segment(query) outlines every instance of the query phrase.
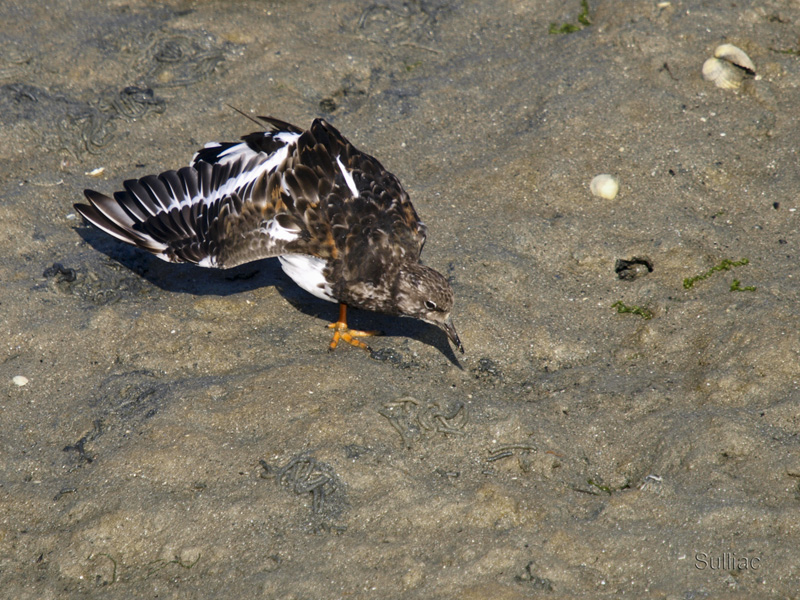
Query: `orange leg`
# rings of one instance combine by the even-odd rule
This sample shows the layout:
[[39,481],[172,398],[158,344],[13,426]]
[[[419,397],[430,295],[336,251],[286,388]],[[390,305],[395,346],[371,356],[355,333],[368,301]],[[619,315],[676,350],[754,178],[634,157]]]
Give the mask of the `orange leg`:
[[346,305],[340,302],[339,307],[339,318],[337,322],[331,323],[327,326],[335,330],[333,338],[330,344],[330,350],[334,350],[339,343],[340,339],[352,345],[366,350],[370,350],[369,346],[356,337],[366,337],[380,335],[378,331],[366,331],[352,330],[348,328],[346,320]]

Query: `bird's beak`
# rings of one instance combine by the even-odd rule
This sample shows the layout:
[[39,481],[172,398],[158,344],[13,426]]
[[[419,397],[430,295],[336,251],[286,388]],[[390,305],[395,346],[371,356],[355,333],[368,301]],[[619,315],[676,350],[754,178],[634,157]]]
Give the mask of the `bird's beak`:
[[453,343],[461,352],[463,354],[465,351],[450,317],[449,316],[446,320],[440,323],[440,327],[444,330],[448,337]]

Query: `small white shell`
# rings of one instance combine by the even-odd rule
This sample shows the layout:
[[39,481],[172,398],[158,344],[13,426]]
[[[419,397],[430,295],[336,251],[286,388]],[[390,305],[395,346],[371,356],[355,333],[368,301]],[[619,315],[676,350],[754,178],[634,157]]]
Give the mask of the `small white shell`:
[[755,75],[755,65],[745,52],[731,44],[722,44],[715,49],[715,56],[706,60],[703,65],[702,70],[703,77],[708,81],[712,82],[718,87],[724,89],[737,89],[741,87],[742,83],[747,76]]
[[704,63],[702,69],[703,77],[708,81],[712,82],[718,87],[724,89],[738,89],[744,80],[745,72],[741,69],[724,60],[716,58],[709,58]]
[[595,196],[607,199],[612,200],[616,197],[619,190],[619,184],[617,178],[609,174],[600,174],[593,178],[590,184],[591,193]]
[[731,44],[722,44],[715,49],[714,56],[717,58],[725,60],[753,74],[755,73],[755,65],[746,53],[739,48]]
[[16,386],[21,387],[26,385],[29,381],[26,377],[21,375],[17,375],[12,378],[12,381]]

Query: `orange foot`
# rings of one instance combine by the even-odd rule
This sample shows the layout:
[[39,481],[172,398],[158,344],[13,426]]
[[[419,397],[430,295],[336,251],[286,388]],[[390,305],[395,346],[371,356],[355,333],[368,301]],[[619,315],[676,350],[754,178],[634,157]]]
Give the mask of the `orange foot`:
[[330,351],[334,350],[337,346],[340,340],[342,340],[354,346],[370,351],[369,345],[356,338],[361,337],[366,337],[380,335],[380,332],[374,331],[368,331],[352,330],[348,328],[346,321],[346,305],[340,302],[339,318],[337,322],[331,323],[327,327],[335,330],[333,338],[330,344]]

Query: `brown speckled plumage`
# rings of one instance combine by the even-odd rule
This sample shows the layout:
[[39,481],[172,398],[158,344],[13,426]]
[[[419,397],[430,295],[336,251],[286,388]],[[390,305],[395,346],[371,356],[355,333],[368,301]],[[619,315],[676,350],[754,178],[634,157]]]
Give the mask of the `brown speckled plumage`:
[[418,263],[427,233],[400,182],[374,158],[356,149],[333,126],[317,118],[307,131],[270,117],[258,117],[269,129],[244,136],[241,142],[210,144],[196,154],[190,167],[123,182],[124,189],[110,197],[88,189],[85,194],[90,203],[74,205],[89,222],[121,240],[149,251],[166,261],[193,263],[208,267],[227,268],[262,258],[279,256],[284,270],[303,288],[323,299],[359,308],[421,319],[441,327],[463,352],[462,347],[449,316],[453,303],[452,289],[442,274]]

